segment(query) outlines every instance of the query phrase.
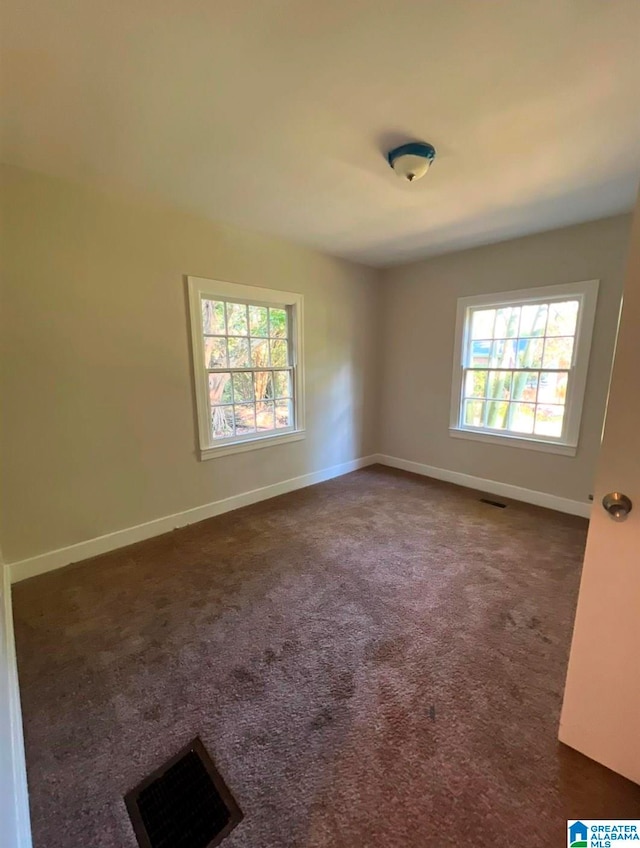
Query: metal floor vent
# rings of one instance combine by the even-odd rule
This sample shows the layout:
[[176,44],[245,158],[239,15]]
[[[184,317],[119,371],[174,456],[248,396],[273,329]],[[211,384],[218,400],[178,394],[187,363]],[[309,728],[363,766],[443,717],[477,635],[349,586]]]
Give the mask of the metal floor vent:
[[506,508],[507,505],[504,503],[485,498],[480,498],[479,501],[486,504],[496,507],[501,508]]
[[124,798],[140,848],[211,848],[218,845],[242,819],[243,815],[199,738],[197,738],[127,794]]

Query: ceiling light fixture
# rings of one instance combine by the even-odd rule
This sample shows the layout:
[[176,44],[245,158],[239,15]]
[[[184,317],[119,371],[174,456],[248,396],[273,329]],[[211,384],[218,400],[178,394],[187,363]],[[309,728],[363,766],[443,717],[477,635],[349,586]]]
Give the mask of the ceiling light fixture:
[[436,150],[431,144],[424,142],[410,142],[395,148],[388,152],[387,157],[389,164],[399,177],[411,182],[424,176],[435,158]]

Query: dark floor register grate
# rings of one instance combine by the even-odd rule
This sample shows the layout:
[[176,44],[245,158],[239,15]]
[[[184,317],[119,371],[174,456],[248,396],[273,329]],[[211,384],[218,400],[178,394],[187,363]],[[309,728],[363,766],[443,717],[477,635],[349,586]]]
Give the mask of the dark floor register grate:
[[125,800],[140,848],[210,848],[219,844],[242,819],[242,813],[198,737],[189,745],[125,796]]

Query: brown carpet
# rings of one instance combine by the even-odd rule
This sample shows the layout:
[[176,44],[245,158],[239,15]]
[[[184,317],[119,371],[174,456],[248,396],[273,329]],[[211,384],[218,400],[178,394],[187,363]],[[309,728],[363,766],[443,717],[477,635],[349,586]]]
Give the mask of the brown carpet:
[[14,604],[35,848],[127,848],[136,844],[121,796],[192,738],[200,734],[246,815],[224,848],[363,848],[367,846],[557,846],[566,844],[566,817],[640,817],[640,788],[556,742],[556,733],[587,521],[515,503],[502,510],[478,503],[478,493],[399,472],[375,467],[184,529],[14,586]]

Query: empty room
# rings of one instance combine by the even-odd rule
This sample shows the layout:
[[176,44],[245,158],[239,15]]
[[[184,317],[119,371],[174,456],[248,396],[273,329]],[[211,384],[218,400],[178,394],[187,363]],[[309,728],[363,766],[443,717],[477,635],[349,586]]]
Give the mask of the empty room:
[[638,373],[640,366],[640,4],[635,0],[321,0],[159,0],[155,2],[3,0],[0,10],[1,51],[0,530],[0,842],[3,848],[396,848],[605,846],[640,841],[640,475]]

